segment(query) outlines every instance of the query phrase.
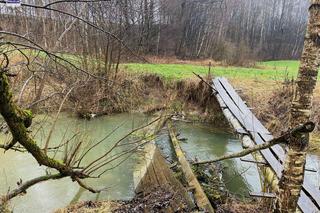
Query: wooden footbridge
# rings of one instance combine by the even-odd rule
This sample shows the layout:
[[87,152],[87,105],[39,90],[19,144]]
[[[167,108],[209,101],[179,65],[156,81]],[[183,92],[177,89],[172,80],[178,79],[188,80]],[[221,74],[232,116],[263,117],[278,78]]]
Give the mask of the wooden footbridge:
[[[256,144],[260,144],[264,143],[273,139],[272,135],[261,123],[254,115],[246,104],[237,93],[233,87],[229,83],[226,78],[215,78],[213,81],[214,92],[218,99],[220,105],[222,109],[228,109],[236,120],[241,124],[236,130],[239,134],[244,135],[249,135]],[[318,187],[314,185],[308,176],[305,177],[301,194],[298,204],[301,211],[307,213],[320,212],[320,191]],[[266,162],[272,169],[276,175],[279,180],[282,174],[282,173],[285,156],[285,151],[280,145],[276,145],[268,149],[262,150],[261,153]]]

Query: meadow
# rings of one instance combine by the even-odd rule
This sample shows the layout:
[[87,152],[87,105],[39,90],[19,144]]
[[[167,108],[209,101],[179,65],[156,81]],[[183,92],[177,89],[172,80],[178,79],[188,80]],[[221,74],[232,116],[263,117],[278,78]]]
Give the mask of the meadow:
[[[214,76],[222,76],[230,78],[248,79],[271,80],[281,81],[286,79],[290,80],[296,78],[298,71],[299,65],[299,61],[291,60],[283,60],[281,61],[276,61],[258,62],[255,66],[251,68],[228,66],[213,66],[210,73]],[[169,80],[190,78],[190,77],[194,76],[193,72],[202,75],[208,74],[209,70],[209,66],[204,66],[188,64],[147,64],[129,63],[127,64],[123,64],[122,66],[126,71],[138,73],[154,73],[159,75]]]

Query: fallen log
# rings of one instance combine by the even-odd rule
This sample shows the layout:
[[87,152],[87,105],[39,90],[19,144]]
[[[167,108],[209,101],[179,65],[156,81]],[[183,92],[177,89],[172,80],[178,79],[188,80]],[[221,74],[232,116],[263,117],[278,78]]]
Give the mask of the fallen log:
[[[170,201],[168,205],[165,209],[162,209],[162,212],[168,212],[168,213],[180,211],[191,211],[195,206],[193,202],[186,189],[175,176],[169,167],[165,160],[160,153],[154,141],[152,141],[144,145],[141,157],[141,164],[135,170],[133,175],[134,179],[134,186],[136,194],[141,194],[146,195],[152,192],[157,188],[161,188],[171,194],[175,195]],[[148,136],[146,137],[151,137],[158,133],[165,124],[166,122],[171,116],[162,116],[164,117],[155,123],[147,130],[142,134]]]
[[198,207],[202,210],[213,213],[215,211],[214,210],[209,200],[201,186],[192,170],[191,166],[185,157],[185,156],[179,144],[179,140],[176,137],[176,133],[175,129],[174,129],[171,121],[168,121],[167,125],[172,144],[174,148],[176,155],[181,166],[181,168],[187,182],[188,186],[189,187],[194,189],[194,195],[195,201]]

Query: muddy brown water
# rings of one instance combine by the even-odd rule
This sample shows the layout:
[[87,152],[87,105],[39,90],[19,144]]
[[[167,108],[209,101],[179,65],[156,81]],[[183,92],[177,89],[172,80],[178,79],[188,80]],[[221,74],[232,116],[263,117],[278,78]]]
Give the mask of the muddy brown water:
[[[108,172],[99,179],[92,179],[86,182],[96,188],[103,188],[108,187],[106,191],[99,194],[93,194],[82,189],[68,178],[55,181],[50,181],[39,184],[29,189],[26,195],[15,198],[11,201],[10,205],[14,212],[39,213],[51,212],[57,209],[79,201],[88,200],[126,200],[130,199],[134,196],[133,185],[133,173],[135,169],[139,167],[139,156],[133,155],[120,166]],[[121,124],[117,131],[89,154],[84,162],[89,162],[106,152],[119,139],[134,128],[146,123],[151,119],[141,114],[121,114],[101,117],[89,121],[77,119],[67,114],[62,114],[59,119],[54,130],[50,144],[58,144],[63,140],[70,139],[74,134],[78,134],[78,139],[90,143],[100,140],[110,132]],[[211,127],[207,125],[194,124],[178,122],[177,126],[180,133],[180,138],[188,139],[181,145],[188,158],[193,159],[205,160],[214,158],[229,153],[240,151],[242,148],[240,142],[231,134]],[[7,190],[15,188],[16,184],[19,179],[26,180],[42,175],[46,174],[45,168],[38,166],[37,162],[28,154],[9,151],[5,153],[0,152],[0,193],[5,194]],[[241,198],[247,197],[249,191],[259,192],[261,189],[258,170],[254,164],[243,162],[238,159],[223,162],[224,169],[223,178],[230,192]],[[35,137],[39,143],[45,143],[49,131],[52,124],[52,119],[45,116],[39,116],[35,119],[33,132],[36,133]],[[168,161],[171,161],[172,151],[168,148],[169,140],[164,129],[157,140],[158,145],[162,148],[162,151],[168,155]],[[316,168],[320,169],[319,164],[320,157],[314,155],[308,157],[308,163],[310,167]],[[308,172],[315,184],[319,185],[319,174]],[[0,139],[2,143],[9,138],[5,136],[1,133]],[[45,120],[45,124],[40,128],[40,122]]]

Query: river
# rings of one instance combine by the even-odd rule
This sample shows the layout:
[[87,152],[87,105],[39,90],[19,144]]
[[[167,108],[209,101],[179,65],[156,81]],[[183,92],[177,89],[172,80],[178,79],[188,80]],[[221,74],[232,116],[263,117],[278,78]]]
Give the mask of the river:
[[[92,186],[99,189],[107,187],[106,191],[99,194],[93,194],[82,189],[68,178],[55,181],[50,181],[36,185],[29,189],[27,194],[18,198],[14,198],[10,204],[14,212],[39,213],[51,212],[57,209],[82,200],[128,200],[134,196],[133,187],[133,173],[140,159],[136,156],[132,156],[122,164],[104,175],[99,179],[92,179],[87,182]],[[142,114],[123,114],[100,117],[89,121],[77,119],[67,114],[61,114],[57,122],[56,127],[52,134],[50,145],[59,145],[61,141],[70,139],[77,133],[76,140],[81,140],[89,144],[100,140],[117,127],[119,127],[115,132],[89,154],[85,161],[89,162],[104,153],[118,140],[132,129],[148,122],[149,118]],[[239,151],[242,149],[240,141],[229,133],[221,130],[212,128],[207,125],[194,124],[178,122],[177,125],[181,137],[188,139],[180,145],[186,153],[187,157],[191,159],[197,158],[201,160],[211,159],[225,154]],[[0,152],[0,191],[3,195],[9,188],[13,189],[19,179],[28,180],[38,176],[46,174],[44,167],[39,167],[37,163],[29,154],[9,151],[5,153]],[[249,191],[260,192],[261,186],[256,166],[251,163],[243,162],[238,159],[226,160],[223,164],[225,168],[223,174],[223,178],[230,192],[236,195],[240,198],[247,197]],[[38,116],[33,125],[33,132],[37,141],[44,144],[54,119],[43,116]],[[163,130],[156,142],[166,151],[169,138]],[[319,156],[309,156],[309,166],[318,168]],[[314,181],[319,185],[319,173],[307,173],[312,176]],[[7,140],[6,136],[0,135],[1,142]],[[45,125],[40,125],[41,121],[45,121]]]

